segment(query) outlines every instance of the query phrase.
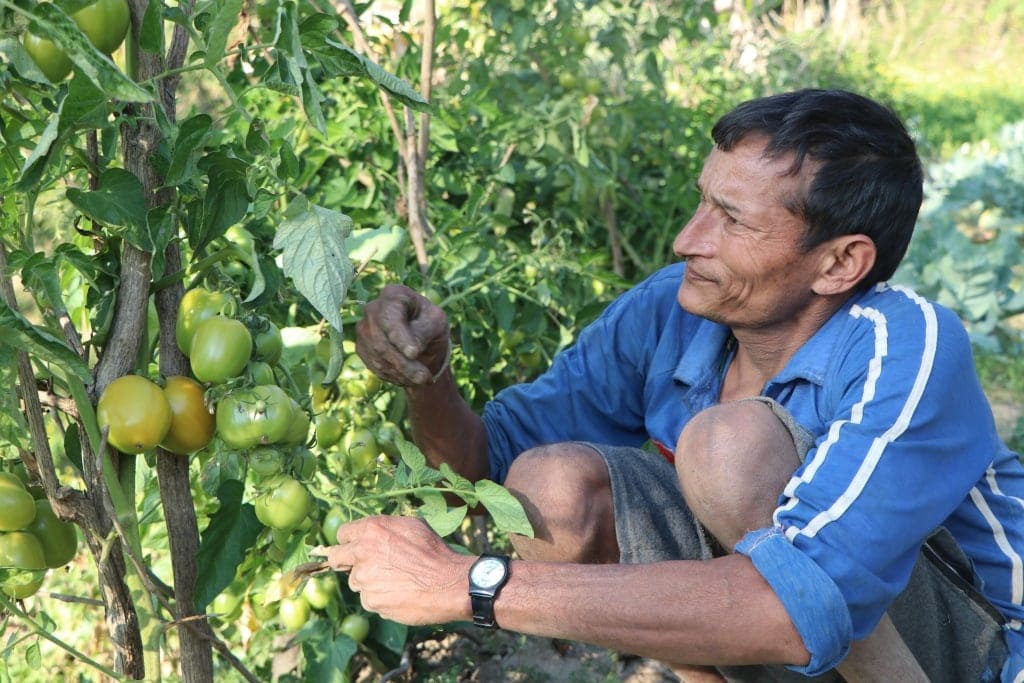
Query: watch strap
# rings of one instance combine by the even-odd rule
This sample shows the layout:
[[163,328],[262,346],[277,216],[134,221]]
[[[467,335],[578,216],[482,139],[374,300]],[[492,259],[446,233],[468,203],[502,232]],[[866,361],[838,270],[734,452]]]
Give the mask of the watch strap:
[[494,604],[494,597],[470,594],[473,616],[473,622],[476,626],[489,629],[497,629],[498,627],[494,614],[493,608]]
[[494,602],[510,575],[510,556],[485,553],[478,558],[477,563],[485,559],[497,559],[504,565],[505,571],[501,580],[497,585],[485,588],[474,584],[472,578],[472,568],[470,572],[470,583],[469,594],[471,601],[473,623],[478,627],[490,629],[499,629],[494,613]]

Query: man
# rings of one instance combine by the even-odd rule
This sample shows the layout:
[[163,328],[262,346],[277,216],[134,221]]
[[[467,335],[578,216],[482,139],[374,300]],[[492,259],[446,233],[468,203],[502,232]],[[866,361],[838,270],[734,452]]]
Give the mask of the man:
[[[871,100],[843,91],[804,90],[746,102],[722,118],[712,132],[715,143],[698,181],[702,202],[673,245],[682,262],[662,269],[615,301],[537,381],[502,391],[478,418],[460,397],[447,366],[449,331],[445,313],[408,289],[392,285],[367,306],[356,349],[379,376],[406,387],[415,441],[434,464],[445,462],[472,480],[488,477],[503,483],[524,503],[537,538],[514,538],[516,561],[478,564],[469,598],[471,559],[454,554],[417,519],[371,517],[342,527],[329,561],[344,571],[366,607],[398,621],[423,624],[469,619],[521,632],[591,642],[667,661],[695,680],[780,680],[810,676],[839,680],[1016,680],[1024,669],[1024,564],[1024,469],[1000,441],[974,370],[968,338],[955,315],[906,289],[885,285],[907,249],[921,200],[922,171],[913,143],[895,114]],[[638,448],[649,438],[661,455]]]

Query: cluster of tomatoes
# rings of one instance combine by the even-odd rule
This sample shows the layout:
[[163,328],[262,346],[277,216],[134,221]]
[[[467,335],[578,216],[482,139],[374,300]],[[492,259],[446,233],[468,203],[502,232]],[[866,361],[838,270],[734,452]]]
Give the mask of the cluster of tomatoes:
[[[94,47],[104,54],[109,55],[116,51],[125,39],[130,23],[130,15],[127,0],[98,0],[71,14],[71,18],[87,37]],[[50,81],[56,83],[67,77],[71,73],[72,63],[67,54],[51,40],[25,31],[22,37],[23,46],[34,62]]]
[[19,599],[30,597],[39,590],[49,569],[63,566],[72,560],[77,553],[78,541],[75,525],[59,520],[40,488],[27,489],[23,480],[13,473],[1,472],[0,477],[0,565],[3,569],[3,577],[0,581],[0,590],[9,597]]

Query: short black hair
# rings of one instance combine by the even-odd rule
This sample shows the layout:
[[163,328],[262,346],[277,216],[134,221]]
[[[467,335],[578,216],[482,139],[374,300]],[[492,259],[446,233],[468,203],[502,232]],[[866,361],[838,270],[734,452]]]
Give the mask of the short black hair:
[[841,90],[806,89],[754,99],[740,104],[717,122],[711,133],[717,147],[727,152],[750,135],[767,136],[766,156],[773,159],[792,154],[795,160],[787,173],[798,174],[806,158],[819,165],[805,196],[796,198],[786,207],[804,219],[808,227],[802,246],[807,250],[835,237],[848,234],[864,234],[874,241],[877,253],[874,266],[857,286],[864,289],[891,277],[906,253],[921,205],[923,193],[923,169],[913,141],[899,117],[889,107],[861,95]]

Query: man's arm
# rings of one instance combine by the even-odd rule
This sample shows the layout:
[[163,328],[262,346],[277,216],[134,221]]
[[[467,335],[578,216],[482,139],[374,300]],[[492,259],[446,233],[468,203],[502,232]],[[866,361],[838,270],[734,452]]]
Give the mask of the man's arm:
[[487,477],[489,473],[486,431],[482,421],[462,399],[448,366],[450,350],[450,332],[447,316],[426,298],[401,285],[389,285],[383,289],[379,298],[366,304],[363,318],[357,325],[357,352],[369,369],[383,379],[405,388],[414,439],[433,467],[446,463],[463,476],[473,481]]
[[[806,664],[810,657],[781,603],[747,557],[732,555],[707,561],[676,561],[642,565],[592,565],[512,561],[511,576],[495,603],[496,620],[502,628],[528,634],[588,642],[677,664],[733,664],[756,663]],[[431,624],[471,620],[467,572],[475,558],[454,553],[419,518],[370,517],[340,527],[337,545],[329,549],[329,561],[335,569],[350,572],[348,585],[359,593],[364,607],[394,621],[410,624]]]

